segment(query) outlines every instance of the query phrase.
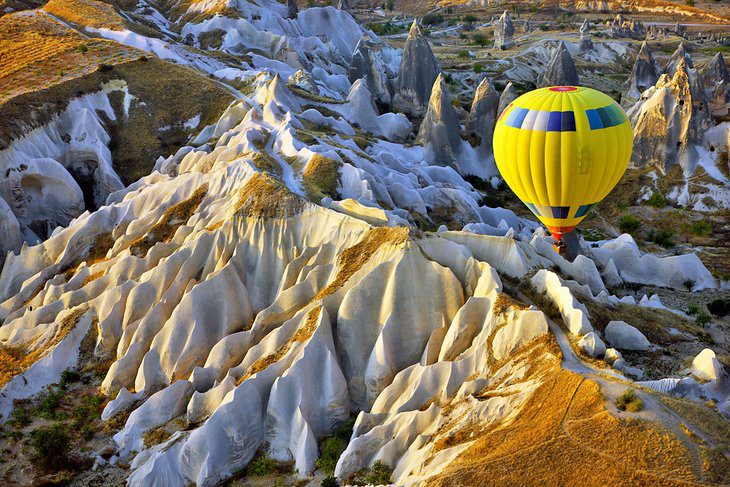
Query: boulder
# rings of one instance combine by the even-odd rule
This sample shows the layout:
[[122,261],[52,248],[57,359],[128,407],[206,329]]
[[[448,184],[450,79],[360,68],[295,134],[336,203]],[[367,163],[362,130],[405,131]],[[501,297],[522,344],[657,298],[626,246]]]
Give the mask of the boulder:
[[515,30],[510,15],[506,9],[495,25],[494,34],[494,48],[504,50],[514,46],[515,44],[513,37]]
[[604,355],[606,352],[606,346],[596,332],[590,332],[581,338],[578,343],[578,347],[585,353],[590,356],[595,358]]
[[703,380],[718,381],[722,376],[724,371],[722,366],[716,356],[715,352],[708,348],[704,348],[694,359],[692,363],[693,374]]
[[474,99],[467,119],[466,128],[466,134],[468,138],[477,149],[477,154],[481,160],[488,161],[493,159],[492,140],[497,114],[497,110],[499,105],[500,96],[494,87],[490,79],[485,77],[476,89]]
[[631,75],[624,84],[622,93],[621,104],[625,106],[630,106],[637,102],[644,91],[656,84],[662,71],[660,66],[653,57],[645,40],[642,44],[632,69]]
[[544,72],[538,79],[538,87],[557,86],[572,86],[579,85],[579,77],[573,59],[564,43],[560,41],[549,62]]
[[441,70],[428,42],[422,33],[418,23],[414,20],[409,32],[404,48],[396,83],[396,94],[394,100],[394,106],[402,112],[415,116],[422,116],[427,107],[434,83]]
[[643,351],[651,349],[651,344],[643,334],[639,330],[623,321],[610,321],[606,327],[604,334],[607,341],[612,347],[624,350],[634,350]]
[[290,76],[288,80],[288,84],[296,86],[310,93],[319,94],[316,82],[313,77],[309,72],[302,69],[300,69]]

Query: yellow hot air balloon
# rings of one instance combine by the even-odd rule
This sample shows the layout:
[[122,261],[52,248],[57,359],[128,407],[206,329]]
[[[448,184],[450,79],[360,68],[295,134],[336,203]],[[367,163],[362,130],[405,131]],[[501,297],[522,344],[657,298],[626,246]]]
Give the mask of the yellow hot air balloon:
[[534,90],[519,97],[500,113],[494,132],[493,143],[495,162],[503,178],[511,189],[548,229],[559,244],[563,235],[571,230],[612,190],[626,170],[632,151],[632,128],[624,111],[612,98],[598,91],[586,87],[556,86]]

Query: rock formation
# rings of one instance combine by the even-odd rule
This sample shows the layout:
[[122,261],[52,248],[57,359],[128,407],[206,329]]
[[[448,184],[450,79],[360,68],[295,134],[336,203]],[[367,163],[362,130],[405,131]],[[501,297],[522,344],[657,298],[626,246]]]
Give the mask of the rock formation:
[[693,62],[691,56],[687,51],[684,43],[680,41],[680,43],[674,53],[673,53],[666,66],[665,71],[670,77],[674,76],[677,67],[682,60],[684,60],[687,68],[694,69]]
[[338,0],[337,9],[345,11],[349,13],[350,9],[349,0]]
[[492,139],[500,98],[499,94],[494,87],[490,79],[485,77],[476,89],[474,99],[467,119],[466,128],[466,134],[473,146],[477,147],[477,154],[478,158],[486,163],[491,160],[493,156],[492,149]]
[[624,38],[643,39],[646,35],[646,30],[642,23],[632,20],[626,19],[623,14],[620,13],[616,15],[617,16],[606,24],[609,29],[609,36],[617,38]]
[[497,113],[498,117],[510,103],[511,103],[518,97],[518,93],[514,87],[514,85],[511,81],[507,83],[500,96]]
[[433,86],[426,115],[421,124],[416,141],[422,143],[426,153],[426,159],[435,164],[452,167],[459,171],[458,160],[462,152],[463,141],[460,136],[461,128],[446,85],[441,74],[439,74]]
[[592,40],[590,35],[591,25],[586,17],[583,22],[580,28],[579,53],[584,54],[593,50],[593,45]]
[[298,14],[298,7],[296,1],[297,0],[287,0],[287,18],[292,19],[296,18]]
[[634,128],[634,146],[632,159],[640,168],[651,165],[658,167],[665,173],[675,164],[680,163],[687,173],[691,174],[697,164],[698,156],[696,147],[701,143],[703,135],[710,125],[709,111],[703,88],[699,83],[699,75],[687,66],[686,60],[682,56],[675,68],[673,77],[664,73],[654,86],[643,93],[641,99],[628,113]]
[[712,115],[718,119],[723,120],[727,119],[730,112],[730,76],[722,53],[718,52],[706,68],[703,77],[705,90]]
[[404,48],[396,83],[396,94],[394,98],[394,106],[403,112],[416,116],[422,115],[426,108],[431,94],[431,90],[440,71],[440,67],[433,53],[416,20],[414,20],[409,32]]
[[639,99],[641,95],[646,89],[655,85],[662,71],[659,65],[653,57],[645,40],[641,46],[635,62],[630,76],[624,84],[622,94],[621,104],[627,107],[632,105]]
[[539,76],[537,83],[538,87],[566,85],[579,85],[579,77],[573,59],[564,43],[560,41],[557,47],[554,51],[544,73]]
[[376,55],[376,45],[369,35],[365,34],[358,43],[353,54],[349,69],[349,79],[352,84],[359,79],[364,79],[368,89],[373,96],[377,104],[383,109],[387,109],[391,105],[393,88],[392,83],[387,74],[387,68],[380,57]]
[[515,30],[510,16],[507,10],[505,10],[495,25],[494,34],[494,49],[510,49],[515,44],[513,37]]
[[307,71],[303,69],[299,69],[293,74],[292,74],[288,80],[288,84],[292,85],[314,94],[319,94],[317,87],[316,82],[311,74]]

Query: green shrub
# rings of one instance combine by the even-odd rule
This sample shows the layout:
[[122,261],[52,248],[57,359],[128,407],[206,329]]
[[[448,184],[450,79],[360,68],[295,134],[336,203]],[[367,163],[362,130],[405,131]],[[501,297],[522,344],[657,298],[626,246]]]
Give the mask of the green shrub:
[[10,421],[14,427],[19,428],[26,426],[31,423],[32,418],[29,410],[22,406],[17,406],[13,411],[12,416]]
[[323,441],[320,448],[320,456],[315,461],[315,467],[325,473],[329,474],[333,474],[338,460],[345,447],[342,440],[336,437],[330,437]]
[[466,23],[472,23],[477,21],[477,17],[475,15],[471,14],[467,14],[461,19]]
[[422,25],[427,26],[431,26],[443,23],[444,21],[444,17],[440,14],[428,14],[423,17],[422,21]]
[[618,409],[622,411],[635,412],[641,411],[643,408],[643,402],[636,394],[635,389],[627,389],[616,399],[615,404]]
[[320,487],[339,487],[339,484],[336,478],[332,476],[331,476],[324,478],[320,484]]
[[688,291],[692,291],[696,283],[696,281],[688,278],[683,281],[683,284]]
[[639,220],[634,217],[630,215],[624,215],[619,219],[618,224],[619,230],[623,233],[630,233],[634,232],[640,228],[641,224]]
[[687,314],[691,315],[695,315],[699,313],[699,307],[697,303],[691,302],[688,306],[687,310]]
[[76,371],[69,369],[65,369],[62,373],[60,377],[59,384],[59,389],[63,390],[67,389],[68,384],[78,382],[80,379],[80,374]]
[[474,45],[478,45],[482,47],[487,46],[485,45],[489,44],[489,39],[486,35],[482,34],[476,34],[472,37],[472,41]]
[[460,51],[457,55],[460,59],[469,59],[471,56],[469,51],[467,50],[462,50],[464,51]]
[[473,66],[473,72],[476,74],[482,73],[484,71],[484,67],[482,63],[475,63]]
[[393,470],[387,465],[383,463],[379,460],[376,460],[372,466],[368,475],[365,480],[369,484],[378,485],[385,484],[389,484],[390,480]]
[[711,223],[705,220],[701,220],[693,223],[690,227],[690,233],[698,237],[709,237],[712,233],[712,227]]
[[653,206],[657,208],[665,208],[668,204],[668,200],[664,196],[657,192],[655,192],[646,200],[646,204]]
[[712,319],[710,315],[704,312],[700,312],[696,315],[695,319],[695,323],[700,326],[705,326],[711,323]]
[[730,312],[730,299],[724,298],[717,298],[710,302],[707,306],[709,312],[713,315],[721,318],[727,316]]
[[88,47],[85,45],[80,45],[76,47],[76,50],[81,53],[85,53],[88,51]]
[[665,248],[671,248],[675,246],[673,239],[674,233],[673,231],[665,230],[660,231],[651,231],[649,235],[649,240],[653,243]]
[[31,434],[32,460],[42,468],[49,471],[57,471],[66,467],[68,463],[68,453],[70,440],[68,434],[64,425],[57,424],[49,428],[45,428],[34,430]]
[[278,463],[267,455],[261,455],[251,461],[246,470],[247,475],[252,476],[265,476],[277,472],[278,468]]
[[539,27],[540,30],[543,31],[547,31],[549,30],[549,26],[546,24],[540,24]]
[[36,410],[37,415],[43,419],[52,420],[60,419],[56,413],[56,409],[60,406],[62,395],[63,394],[59,391],[50,390],[43,394]]

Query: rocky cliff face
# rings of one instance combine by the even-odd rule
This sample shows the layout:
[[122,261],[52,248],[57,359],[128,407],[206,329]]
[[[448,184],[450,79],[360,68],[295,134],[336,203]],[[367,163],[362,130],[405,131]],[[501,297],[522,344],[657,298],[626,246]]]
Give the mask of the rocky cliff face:
[[494,49],[509,49],[515,45],[513,38],[515,31],[509,12],[505,10],[495,25],[494,34]]
[[389,69],[382,60],[375,52],[379,46],[366,34],[360,40],[355,48],[349,68],[349,77],[351,84],[359,79],[363,79],[378,104],[385,109],[389,108],[392,101],[393,89],[391,78],[389,76]]
[[653,57],[645,40],[641,46],[635,62],[630,76],[624,84],[622,93],[621,104],[628,107],[637,102],[641,95],[646,89],[655,85],[662,71],[659,65]]
[[499,116],[509,104],[515,100],[518,96],[517,92],[512,82],[508,82],[500,96],[497,113],[497,116]]
[[693,69],[694,67],[693,62],[691,56],[687,51],[684,43],[680,41],[680,43],[674,53],[673,53],[666,66],[665,71],[670,77],[674,75],[679,64],[683,61],[689,69]]
[[593,49],[593,45],[590,33],[591,25],[586,17],[583,22],[580,28],[579,53],[584,54],[589,52]]
[[420,27],[415,19],[409,32],[404,48],[396,82],[396,93],[393,104],[402,111],[416,115],[425,113],[433,85],[440,72],[440,66],[434,55],[428,42],[421,32]]
[[572,57],[564,43],[560,41],[553,53],[549,62],[543,74],[538,77],[538,87],[565,85],[579,85],[579,76]]

